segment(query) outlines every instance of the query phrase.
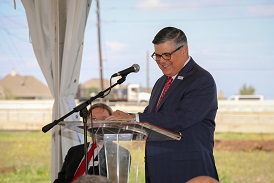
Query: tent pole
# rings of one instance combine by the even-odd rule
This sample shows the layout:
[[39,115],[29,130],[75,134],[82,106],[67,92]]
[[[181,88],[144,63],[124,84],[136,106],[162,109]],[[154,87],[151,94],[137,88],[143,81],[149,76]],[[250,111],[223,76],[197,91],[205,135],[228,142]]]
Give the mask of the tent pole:
[[100,89],[101,91],[104,90],[103,77],[103,67],[102,60],[101,45],[101,33],[100,26],[101,28],[100,21],[100,15],[99,0],[96,0],[97,3],[96,4],[97,21],[97,25],[98,39],[98,49],[99,59],[100,79],[101,89]]
[[[59,86],[60,78],[60,71],[59,42],[59,0],[55,0],[54,3],[54,24],[55,30],[54,34],[55,38],[54,47],[55,47],[54,56],[55,61],[54,72],[54,84],[55,92],[54,94],[55,98],[54,107],[53,109],[55,114],[54,119],[58,119],[60,116],[60,104],[59,100],[60,96],[60,84]],[[60,130],[60,126],[58,126],[54,128],[52,139],[53,142],[52,147],[53,150],[52,155],[53,153],[52,162],[52,166],[54,166],[52,169],[52,180],[55,180],[62,164],[61,151],[61,137],[59,133],[61,129]]]

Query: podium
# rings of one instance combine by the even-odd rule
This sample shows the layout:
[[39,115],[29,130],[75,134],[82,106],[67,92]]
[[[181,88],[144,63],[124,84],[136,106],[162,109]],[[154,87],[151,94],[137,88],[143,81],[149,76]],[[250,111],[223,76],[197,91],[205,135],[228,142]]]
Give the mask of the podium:
[[[145,168],[144,161],[145,141],[156,141],[179,140],[182,138],[182,135],[162,128],[147,122],[123,121],[94,121],[93,123],[89,122],[87,124],[88,136],[92,137],[93,136],[98,144],[100,144],[104,148],[100,151],[104,151],[104,155],[100,156],[101,153],[98,153],[98,161],[106,164],[99,163],[99,175],[106,176],[112,181],[116,183],[134,183],[145,182],[145,176],[144,172]],[[75,131],[79,133],[83,133],[83,123],[80,121],[63,121],[58,124]]]

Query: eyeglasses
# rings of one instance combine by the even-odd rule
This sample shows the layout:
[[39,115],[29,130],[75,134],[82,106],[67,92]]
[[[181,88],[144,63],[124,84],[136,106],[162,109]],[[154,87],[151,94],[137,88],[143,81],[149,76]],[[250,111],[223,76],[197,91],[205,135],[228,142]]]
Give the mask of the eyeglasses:
[[169,53],[157,54],[154,52],[151,56],[155,61],[159,61],[161,58],[161,57],[165,60],[170,60],[171,59],[171,55],[177,51],[181,48],[183,47],[183,45],[179,47],[173,51]]

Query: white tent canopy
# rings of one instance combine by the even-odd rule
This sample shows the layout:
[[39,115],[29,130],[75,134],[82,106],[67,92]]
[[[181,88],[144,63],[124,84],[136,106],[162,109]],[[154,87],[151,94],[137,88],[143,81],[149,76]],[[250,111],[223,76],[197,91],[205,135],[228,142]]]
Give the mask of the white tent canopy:
[[[71,0],[48,0],[44,1],[38,0],[22,0],[26,12],[30,35],[35,55],[54,99],[54,104],[52,114],[53,121],[54,120],[58,119],[72,110],[76,106],[74,98],[78,87],[83,48],[84,33],[87,19],[91,3],[91,0],[83,0],[79,1]],[[56,178],[61,167],[66,154],[70,147],[84,142],[82,135],[68,129],[64,129],[57,125],[52,130],[52,181]],[[65,120],[72,121],[80,121],[79,114],[74,113]]]

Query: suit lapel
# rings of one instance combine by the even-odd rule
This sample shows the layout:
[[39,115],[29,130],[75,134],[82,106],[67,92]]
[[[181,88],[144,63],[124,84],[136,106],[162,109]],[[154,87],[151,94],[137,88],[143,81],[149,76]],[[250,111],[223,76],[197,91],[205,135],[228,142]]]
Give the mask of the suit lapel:
[[[73,178],[75,173],[76,173],[76,171],[78,168],[84,156],[84,146],[77,146],[79,147],[74,150],[74,155],[72,161],[70,165],[71,173],[72,178],[71,179]],[[89,144],[88,142],[87,145],[87,149],[89,145]]]
[[[192,74],[192,72],[191,72],[195,64],[196,64],[192,58],[191,58],[188,64],[184,66],[175,78],[170,87],[167,91],[160,104],[156,112],[160,109],[162,105],[166,100],[172,92],[179,84],[183,82],[184,79],[188,77],[188,76]],[[156,91],[158,92],[157,95],[158,98],[156,99],[159,99],[160,95],[162,91],[161,89],[160,91]],[[162,89],[163,89],[166,80],[167,79],[163,80]],[[154,108],[156,107],[158,100],[155,102],[155,104]]]

